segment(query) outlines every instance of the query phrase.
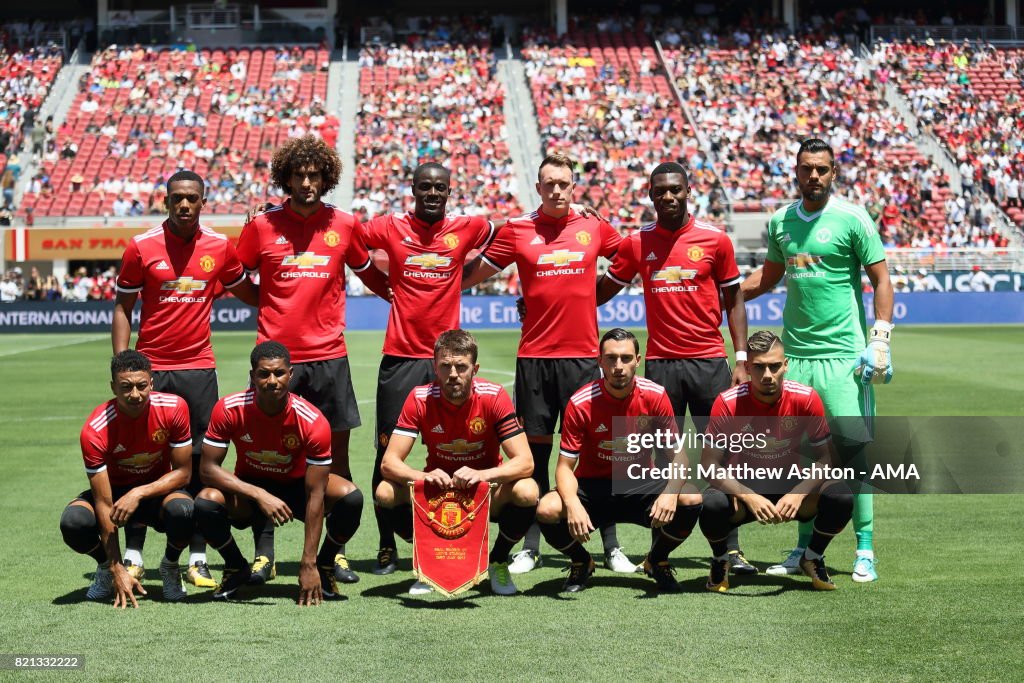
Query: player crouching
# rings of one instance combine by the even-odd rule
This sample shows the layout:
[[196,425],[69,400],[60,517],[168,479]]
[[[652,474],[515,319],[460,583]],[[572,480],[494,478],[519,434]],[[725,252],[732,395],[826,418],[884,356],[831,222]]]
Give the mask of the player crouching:
[[[666,390],[656,383],[635,376],[640,360],[638,340],[631,332],[615,327],[601,338],[599,363],[604,377],[582,387],[572,397],[566,407],[561,436],[560,454],[556,468],[556,490],[542,497],[537,514],[542,532],[550,545],[569,556],[571,564],[562,592],[574,593],[583,590],[595,567],[592,557],[583,545],[595,528],[619,521],[652,528],[652,544],[643,564],[644,573],[653,578],[662,592],[679,592],[681,588],[668,561],[668,555],[687,538],[697,522],[701,507],[700,493],[684,493],[681,481],[617,482],[624,490],[616,491],[615,480],[638,464],[645,468],[650,464],[650,452],[636,453],[628,463],[614,436],[613,420],[625,418],[632,428],[657,429],[664,433],[676,433],[676,422]],[[681,453],[667,453],[674,462]]]
[[[258,539],[267,524],[282,525],[295,518],[305,521],[304,547],[299,567],[299,605],[319,605],[323,599],[338,599],[336,553],[358,528],[363,505],[362,493],[352,482],[331,473],[331,428],[319,409],[288,390],[293,371],[288,350],[277,342],[267,341],[257,345],[251,354],[251,389],[221,398],[214,408],[204,442],[200,474],[206,486],[196,497],[196,524],[210,545],[219,551],[225,562],[224,577],[212,597],[226,600],[248,581],[252,570],[233,539],[230,528],[252,527]],[[235,443],[236,469],[233,474],[222,467],[229,441]],[[326,536],[317,555],[321,526],[326,525]]]
[[[749,338],[747,365],[751,380],[721,393],[713,405],[707,435],[713,437],[740,434],[765,436],[765,442],[732,454],[706,443],[702,457],[704,471],[714,468],[724,476],[708,476],[709,487],[704,491],[700,526],[710,545],[713,556],[707,590],[724,593],[729,587],[727,538],[735,527],[754,521],[769,524],[813,520],[813,535],[800,561],[800,567],[816,590],[834,590],[835,586],[826,569],[824,554],[833,537],[842,531],[851,518],[853,507],[852,493],[844,482],[809,478],[801,481],[784,493],[770,492],[755,483],[734,478],[726,467],[730,464],[779,469],[785,474],[793,464],[799,465],[801,441],[806,434],[816,465],[824,467],[832,464],[831,436],[820,397],[811,387],[785,379],[787,362],[781,340],[771,331],[758,331]],[[774,486],[790,487],[784,478],[773,482]],[[748,484],[762,491],[765,495],[749,488]]]
[[[443,488],[473,489],[481,482],[496,484],[491,503],[491,519],[498,522],[498,533],[489,556],[491,588],[496,595],[513,595],[517,591],[508,569],[508,553],[523,537],[534,520],[539,492],[536,482],[532,479],[533,461],[528,442],[506,390],[501,386],[476,377],[478,349],[475,338],[467,332],[457,329],[443,332],[434,345],[435,382],[414,388],[406,400],[383,457],[381,468],[384,478],[375,491],[376,502],[390,514],[395,531],[409,543],[412,539],[413,514],[408,482],[423,480]],[[425,470],[416,470],[405,462],[420,435],[427,449]],[[431,592],[429,585],[416,581],[409,593],[420,594]],[[498,446],[509,459],[502,461]]]
[[165,600],[178,601],[185,597],[178,561],[193,532],[193,500],[184,490],[191,477],[191,440],[189,414],[185,401],[176,396],[153,391],[151,362],[138,351],[126,350],[114,356],[111,363],[111,387],[116,397],[95,408],[81,431],[81,447],[90,486],[64,509],[59,525],[66,545],[97,560],[97,569],[86,595],[89,600],[106,601],[113,597],[114,607],[137,606],[134,590],[146,595],[137,578],[131,577],[122,562],[117,529],[133,523],[150,526],[167,534],[166,553],[159,566]]

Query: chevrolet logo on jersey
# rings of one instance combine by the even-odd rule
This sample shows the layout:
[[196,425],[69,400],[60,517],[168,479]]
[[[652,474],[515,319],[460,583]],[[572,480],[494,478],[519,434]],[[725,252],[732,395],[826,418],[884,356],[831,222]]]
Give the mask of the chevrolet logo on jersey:
[[561,267],[572,263],[581,262],[584,258],[584,252],[572,252],[566,249],[558,249],[551,253],[538,256],[537,265],[552,265],[556,267]]
[[153,453],[145,452],[136,454],[118,461],[118,466],[130,470],[137,472],[142,472],[150,469],[161,455],[163,451],[151,452]]
[[819,265],[823,263],[822,257],[808,253],[799,253],[794,256],[787,258],[787,265],[788,265],[794,268],[808,268],[815,265]]
[[185,276],[174,280],[165,281],[161,286],[161,290],[173,291],[187,294],[205,289],[208,281],[200,280],[195,280],[189,276]]
[[663,281],[669,283],[677,283],[686,280],[691,280],[697,275],[697,270],[693,269],[684,269],[678,266],[673,266],[655,271],[651,278],[652,281]]
[[426,270],[433,270],[442,267],[446,267],[450,265],[452,258],[445,256],[440,256],[435,253],[420,254],[422,255],[409,256],[405,261],[405,265],[414,265]]
[[616,453],[627,453],[628,442],[626,437],[617,437],[612,440],[604,440],[598,443],[598,449],[609,451]]
[[468,442],[463,439],[457,439],[450,443],[437,445],[438,450],[455,455],[460,455],[475,452],[483,448],[484,442]]
[[287,256],[282,260],[282,265],[287,266],[293,266],[305,269],[313,268],[319,266],[325,266],[329,264],[331,257],[329,256],[318,255],[314,252],[307,251],[292,255]]
[[270,450],[263,450],[261,451],[247,451],[245,454],[247,458],[263,464],[272,465],[285,465],[291,462],[292,458],[291,454],[281,454],[276,451]]

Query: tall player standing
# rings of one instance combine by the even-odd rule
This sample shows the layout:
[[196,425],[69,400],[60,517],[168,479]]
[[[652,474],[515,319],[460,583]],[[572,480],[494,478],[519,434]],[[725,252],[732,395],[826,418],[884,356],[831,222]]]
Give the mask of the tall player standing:
[[[534,461],[534,477],[543,496],[550,490],[550,460],[554,433],[570,396],[585,384],[598,378],[598,328],[594,308],[598,257],[612,258],[622,239],[611,225],[597,217],[580,215],[571,205],[575,188],[573,159],[556,153],[545,158],[539,168],[536,188],[543,202],[538,210],[510,221],[490,247],[468,267],[464,284],[468,288],[517,263],[526,309],[517,357],[515,388],[516,408],[524,423]],[[633,573],[636,569],[619,546],[613,522],[601,528],[607,566],[615,572]],[[540,565],[540,529],[535,524],[527,535],[523,550],[515,554],[509,571],[523,574]]]
[[[446,215],[447,203],[452,191],[450,172],[437,162],[427,162],[414,170],[412,189],[416,204],[412,213],[384,215],[370,220],[363,227],[363,235],[368,248],[384,250],[389,260],[389,282],[393,295],[378,377],[376,400],[377,449],[372,482],[374,492],[382,481],[381,462],[403,406],[414,388],[432,382],[435,377],[433,362],[435,341],[443,331],[458,328],[464,264],[470,251],[487,246],[504,221],[492,222],[480,216]],[[379,533],[379,550],[374,574],[385,575],[395,571],[397,557],[395,537],[390,518],[375,504],[375,515]]]
[[[342,167],[336,151],[314,135],[291,139],[274,153],[271,164],[271,180],[289,196],[285,202],[248,221],[239,238],[238,255],[246,270],[259,273],[258,326],[257,343],[273,339],[290,351],[293,368],[289,390],[316,406],[329,422],[331,430],[331,472],[351,481],[348,453],[350,430],[361,423],[352,384],[345,340],[345,269],[346,263],[375,294],[387,299],[387,279],[374,267],[360,236],[360,225],[354,217],[320,200],[338,184]],[[252,531],[257,540],[257,555],[252,574],[257,583],[274,577],[272,524],[255,524]],[[335,557],[334,574],[338,582],[355,583],[359,578],[349,567],[343,547]]]
[[[210,313],[220,286],[254,306],[256,295],[228,238],[199,224],[201,212],[206,203],[204,179],[188,170],[177,172],[167,180],[167,219],[161,225],[133,238],[123,253],[111,330],[113,352],[117,354],[129,348],[133,307],[141,294],[142,308],[136,349],[153,363],[153,390],[182,396],[188,406],[191,420],[193,471],[187,492],[194,497],[202,487],[198,475],[202,440],[214,405],[218,399],[218,384],[211,341]],[[207,565],[204,540],[198,534],[192,539],[186,579],[198,587],[215,587]],[[127,527],[124,566],[133,577],[141,578],[143,571],[142,549],[146,532],[146,526]]]
[[[786,274],[787,297],[783,313],[783,339],[790,379],[813,387],[822,398],[829,418],[842,418],[839,429],[833,428],[834,443],[844,463],[862,457],[875,413],[873,383],[889,383],[893,373],[889,348],[892,329],[893,293],[884,248],[873,221],[863,208],[830,195],[837,169],[833,149],[821,139],[803,140],[797,154],[797,179],[802,199],[778,210],[770,220],[768,252],[764,266],[750,275],[741,286],[747,300],[771,290]],[[873,543],[873,497],[862,492],[854,497],[853,525],[858,544],[852,576],[855,582],[877,581]],[[810,524],[801,524],[797,546],[783,563],[768,568],[769,574],[794,574],[800,572],[799,563],[811,536]],[[875,324],[868,330],[861,292],[862,266],[874,289]]]
[[[603,305],[640,274],[642,283],[649,331],[644,376],[666,388],[675,414],[681,421],[688,411],[697,431],[703,434],[715,399],[723,390],[746,381],[746,314],[732,242],[722,229],[698,220],[688,212],[689,186],[687,172],[680,164],[671,162],[659,164],[651,173],[649,195],[657,214],[657,220],[625,238],[610,269],[598,282],[597,305]],[[729,569],[736,574],[757,574],[757,569],[745,560],[734,531],[730,540]],[[724,305],[736,356],[735,368],[730,370],[720,327]]]

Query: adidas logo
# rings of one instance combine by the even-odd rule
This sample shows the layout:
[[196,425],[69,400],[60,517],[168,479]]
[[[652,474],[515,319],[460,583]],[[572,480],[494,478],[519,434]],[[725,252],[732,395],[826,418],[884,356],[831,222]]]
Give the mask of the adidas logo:
[[123,452],[126,450],[124,446],[120,444],[118,444],[113,451],[114,454],[118,453]]
[[542,244],[544,243],[543,239],[538,235],[534,237],[534,238],[530,243],[531,245],[535,245]]
[[444,433],[444,430],[441,424],[437,424],[431,431],[433,432],[431,433]]
[[648,261],[653,261],[657,260],[657,258],[656,254],[652,251],[646,258],[645,260]]
[[243,435],[242,435],[239,440],[246,443],[252,443],[253,441],[252,437],[247,433]]
[[284,235],[281,235],[276,239],[275,244],[280,245],[284,245],[288,244],[288,240],[287,239]]
[[609,431],[608,430],[608,428],[602,423],[595,429],[595,433],[600,433]]
[[170,270],[170,268],[166,262],[166,261],[162,260],[156,265],[155,270]]

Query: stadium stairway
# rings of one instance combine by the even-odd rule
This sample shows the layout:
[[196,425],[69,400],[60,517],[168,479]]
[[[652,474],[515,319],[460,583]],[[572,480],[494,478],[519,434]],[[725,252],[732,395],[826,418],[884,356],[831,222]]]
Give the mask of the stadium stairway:
[[358,61],[344,58],[342,52],[336,50],[333,54],[329,72],[327,110],[336,113],[340,122],[337,149],[341,158],[343,171],[339,185],[328,199],[345,210],[350,210],[354,198],[355,130],[356,115],[359,109],[359,68]]
[[[81,77],[90,71],[93,54],[86,52],[81,47],[74,51],[70,58],[63,65],[55,78],[52,86],[38,113],[37,118],[41,125],[48,117],[53,116],[55,131],[64,122],[77,94],[77,85]],[[20,154],[23,161],[22,173],[15,189],[15,205],[20,207],[23,195],[37,171],[38,165],[31,152],[31,142],[27,136]]]
[[504,104],[504,110],[510,155],[516,168],[518,201],[525,210],[530,210],[539,205],[540,199],[535,189],[534,175],[532,170],[538,168],[543,159],[541,141],[536,113],[526,79],[524,63],[520,57],[513,58],[511,48],[506,46],[506,59],[498,60],[498,78],[503,82],[507,94]]

